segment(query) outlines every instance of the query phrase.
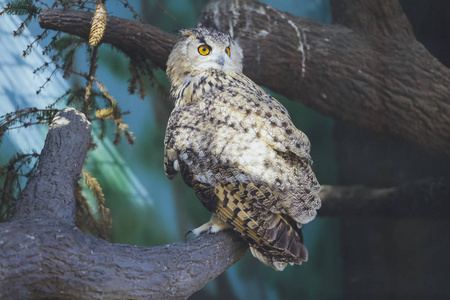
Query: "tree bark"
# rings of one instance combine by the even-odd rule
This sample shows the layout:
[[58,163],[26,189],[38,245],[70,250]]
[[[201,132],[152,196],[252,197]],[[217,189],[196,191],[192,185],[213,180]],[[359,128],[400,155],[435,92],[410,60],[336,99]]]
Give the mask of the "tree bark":
[[24,299],[47,298],[70,299],[95,299],[99,298],[118,299],[185,299],[198,290],[241,258],[248,248],[247,243],[231,231],[223,232],[216,235],[205,235],[186,243],[177,243],[165,246],[143,247],[115,244],[84,234],[75,225],[75,202],[74,191],[90,142],[90,124],[82,114],[73,109],[63,109],[56,117],[50,128],[35,176],[29,179],[23,192],[17,201],[14,213],[8,222],[0,224],[0,299]]
[[[292,100],[306,104],[321,113],[367,129],[400,137],[425,149],[450,155],[450,89],[450,70],[437,61],[413,36],[411,26],[402,11],[398,1],[354,0],[332,1],[333,16],[338,25],[321,24],[308,19],[293,16],[252,0],[240,1],[215,1],[209,4],[200,19],[201,25],[215,27],[223,31],[229,31],[238,41],[244,52],[244,72],[256,82],[286,96]],[[175,37],[152,26],[119,18],[109,17],[103,42],[110,43],[129,54],[136,53],[152,60],[161,68],[165,68],[165,62],[175,41]],[[43,10],[39,17],[40,27],[71,33],[87,39],[92,14],[86,12],[62,10]]]
[[[159,68],[165,69],[168,56],[172,48],[176,41],[176,36],[165,32],[154,26],[135,21],[120,18],[111,16],[107,17],[107,26],[101,43],[108,43],[114,46],[130,56],[139,55],[142,57],[151,59]],[[48,10],[42,10],[39,16],[39,25],[43,28],[69,33],[84,38],[88,41],[93,13],[89,12],[59,9],[50,9]]]
[[394,219],[411,218],[450,219],[450,183],[450,179],[446,178],[434,179],[421,180],[394,187],[386,188],[374,188],[361,185],[343,186],[323,186],[320,194],[322,201],[322,206],[318,213],[319,216],[342,217],[389,217]]

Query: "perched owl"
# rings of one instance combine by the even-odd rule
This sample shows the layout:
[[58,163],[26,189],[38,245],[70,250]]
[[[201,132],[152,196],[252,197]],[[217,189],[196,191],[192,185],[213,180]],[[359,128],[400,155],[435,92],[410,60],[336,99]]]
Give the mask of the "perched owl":
[[277,270],[283,270],[287,264],[300,264],[308,259],[308,253],[303,243],[301,225],[313,220],[322,204],[318,195],[320,187],[311,168],[310,143],[306,135],[294,126],[287,111],[280,103],[242,73],[242,52],[229,36],[210,28],[196,28],[180,30],[181,36],[170,54],[167,65],[167,74],[171,83],[171,96],[176,103],[168,122],[165,139],[165,171],[170,180],[180,171],[185,183],[192,188],[204,206],[214,214],[209,222],[192,231],[196,235],[206,231],[212,233],[231,227],[248,242],[253,256]]

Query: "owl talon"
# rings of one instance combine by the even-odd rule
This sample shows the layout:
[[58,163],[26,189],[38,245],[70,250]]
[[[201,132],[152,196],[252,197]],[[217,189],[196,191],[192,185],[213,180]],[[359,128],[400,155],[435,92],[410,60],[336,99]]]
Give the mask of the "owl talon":
[[200,235],[201,233],[205,232],[208,234],[213,234],[225,229],[230,228],[230,226],[217,217],[214,213],[210,219],[211,220],[197,228],[194,229],[189,232],[193,233],[196,236]]
[[193,233],[192,229],[191,231],[190,229],[187,233],[186,231],[185,237],[184,235],[185,241],[187,241],[187,238],[189,234]]
[[209,233],[210,231],[211,226],[210,222],[209,222],[202,225],[201,226],[191,230],[190,232],[195,236],[197,236],[204,232],[205,232]]

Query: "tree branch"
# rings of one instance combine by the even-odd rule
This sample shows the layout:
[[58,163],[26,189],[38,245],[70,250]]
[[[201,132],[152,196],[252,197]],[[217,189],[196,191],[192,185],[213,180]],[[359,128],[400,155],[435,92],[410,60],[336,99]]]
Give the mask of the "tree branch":
[[[145,58],[149,58],[160,68],[165,69],[168,56],[172,48],[176,41],[176,36],[165,32],[156,27],[135,21],[120,18],[111,16],[107,17],[107,26],[101,43],[108,43],[114,46],[130,56],[137,54]],[[69,33],[84,38],[88,40],[93,13],[81,11],[58,9],[52,9],[50,10],[42,10],[38,20],[41,27],[49,29]]]
[[[238,7],[235,1],[213,1],[204,11],[200,23],[205,26],[212,26],[224,31],[230,31],[239,42],[244,51],[244,72],[255,81],[293,100],[306,104],[319,112],[373,131],[384,132],[401,137],[424,148],[450,155],[450,90],[450,70],[438,62],[414,37],[410,26],[397,1],[358,0],[332,1],[333,18],[342,25],[327,25],[279,11],[252,0],[241,0]],[[107,28],[103,42],[112,44],[126,53],[137,53],[152,60],[161,68],[165,68],[165,62],[175,41],[175,37],[152,26],[109,16]],[[63,10],[43,10],[39,17],[40,27],[71,33],[87,39],[92,13]]]
[[111,244],[83,233],[74,224],[75,207],[74,190],[90,141],[90,124],[83,114],[69,108],[61,111],[56,117],[50,128],[35,176],[29,180],[16,205],[15,213],[9,222],[0,224],[0,299],[64,298],[79,299],[107,298],[112,299],[159,299],[166,298],[183,299],[188,297],[241,258],[249,247],[236,233],[228,231],[215,235],[206,235],[188,242],[155,247],[139,247],[116,244]]
[[319,216],[344,217],[389,217],[402,218],[406,217],[437,218],[450,218],[450,184],[450,179],[428,179],[405,184],[400,186],[388,188],[375,188],[363,186],[323,186],[320,195],[322,202],[322,206],[319,212]]
[[50,218],[58,218],[64,220],[72,225],[75,225],[75,205],[74,186],[78,179],[91,139],[91,125],[86,119],[84,115],[73,109],[67,109],[58,113],[53,120],[51,127],[51,133],[47,136],[44,147],[41,153],[38,166],[38,170],[33,177],[28,180],[24,190],[21,194],[15,205],[12,220],[27,218],[31,216],[40,217],[46,215]]
[[234,37],[238,39],[244,51],[246,74],[259,83],[296,101],[301,102],[322,113],[370,130],[396,135],[429,149],[450,154],[450,116],[450,70],[441,64],[414,38],[410,25],[402,11],[398,1],[386,0],[356,0],[332,1],[333,18],[345,25],[326,25],[278,11],[252,0],[245,0],[236,5],[234,1],[215,1],[206,8],[201,20],[202,25],[214,26],[226,32],[232,24]]
[[103,240],[86,235],[75,227],[61,221],[33,219],[0,224],[0,299],[34,299],[38,298],[61,299],[97,299],[101,298],[114,299],[185,299],[216,277],[241,258],[249,247],[242,239],[232,232],[223,232],[216,235],[204,235],[187,243],[177,243],[164,246],[148,247],[141,247],[108,243]]

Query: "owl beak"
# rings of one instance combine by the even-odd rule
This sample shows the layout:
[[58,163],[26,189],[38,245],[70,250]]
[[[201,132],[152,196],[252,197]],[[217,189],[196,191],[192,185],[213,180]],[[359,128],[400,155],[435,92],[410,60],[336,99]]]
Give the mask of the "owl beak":
[[224,66],[225,60],[224,56],[222,55],[221,55],[217,58],[216,62],[222,67]]

